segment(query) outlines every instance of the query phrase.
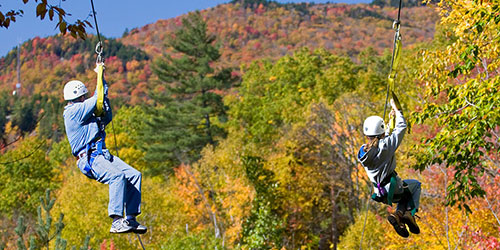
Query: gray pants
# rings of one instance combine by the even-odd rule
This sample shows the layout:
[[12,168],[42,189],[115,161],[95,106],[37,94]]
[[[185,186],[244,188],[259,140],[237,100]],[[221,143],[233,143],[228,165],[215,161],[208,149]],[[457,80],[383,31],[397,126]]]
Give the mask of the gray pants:
[[[409,199],[413,199],[412,200],[416,209],[418,210],[419,206],[419,202],[421,190],[421,183],[417,180],[411,179],[407,179],[403,181],[408,185],[408,188],[411,193],[411,197],[404,197],[404,196],[399,199],[393,201],[398,203],[397,208],[397,210],[401,210],[404,211],[409,210]],[[404,190],[403,190],[401,186],[398,185],[398,186],[395,191],[395,194],[402,194]]]
[[111,160],[106,160],[103,155],[97,155],[92,164],[90,172],[85,171],[85,164],[87,163],[85,159],[78,160],[77,165],[81,172],[89,178],[96,180],[101,183],[109,185],[109,194],[108,215],[111,216],[115,215],[122,216],[125,208],[126,215],[136,215],[140,214],[141,194],[141,184],[142,178],[141,173],[121,160],[120,158],[113,156]]

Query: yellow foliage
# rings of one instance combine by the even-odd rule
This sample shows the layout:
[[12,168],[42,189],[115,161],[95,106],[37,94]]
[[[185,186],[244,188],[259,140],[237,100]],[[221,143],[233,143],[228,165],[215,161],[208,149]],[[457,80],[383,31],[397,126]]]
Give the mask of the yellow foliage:
[[172,195],[178,197],[182,204],[178,207],[178,212],[186,216],[190,231],[196,232],[207,231],[214,231],[213,215],[218,220],[218,226],[224,234],[226,241],[230,245],[236,242],[239,238],[242,228],[243,221],[249,213],[251,202],[253,198],[253,191],[250,185],[248,184],[243,171],[240,158],[241,149],[237,139],[233,137],[230,137],[225,140],[221,141],[218,148],[206,147],[202,153],[203,157],[199,162],[190,166],[181,166],[175,169],[175,176],[171,179],[172,187]]
[[[355,223],[350,226],[349,227],[344,234],[340,237],[338,247],[339,250],[363,249],[368,250],[382,249],[385,244],[385,235],[388,230],[387,226],[383,225],[388,224],[384,219],[378,216],[371,211],[365,211],[356,216]],[[366,223],[364,222],[366,217]]]
[[[63,238],[68,240],[68,245],[81,245],[86,235],[91,235],[91,245],[96,246],[104,240],[113,242],[120,249],[133,249],[137,248],[137,244],[135,236],[131,234],[125,235],[117,235],[109,233],[112,220],[108,216],[107,212],[108,198],[108,185],[104,185],[94,180],[90,180],[81,173],[73,160],[64,170],[64,181],[62,186],[57,193],[57,201],[54,208],[54,215],[61,213],[65,215],[64,219],[65,227],[62,234]],[[173,225],[180,225],[179,221],[185,222],[184,216],[178,213],[178,197],[172,195],[168,184],[159,179],[151,179],[143,176],[142,191],[142,202],[141,207],[142,213],[137,219],[149,228],[149,232],[142,237],[144,243],[152,247],[159,247],[164,239],[181,229]]]

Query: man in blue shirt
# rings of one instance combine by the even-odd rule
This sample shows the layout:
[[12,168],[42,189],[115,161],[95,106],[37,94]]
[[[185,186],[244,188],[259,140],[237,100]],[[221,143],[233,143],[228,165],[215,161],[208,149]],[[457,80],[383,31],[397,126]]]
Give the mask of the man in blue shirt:
[[[123,233],[132,232],[141,234],[146,232],[147,228],[137,222],[136,216],[140,214],[141,194],[141,182],[142,178],[141,173],[121,160],[117,157],[110,154],[105,145],[105,135],[104,128],[112,119],[112,114],[107,96],[108,86],[103,79],[104,91],[104,107],[105,115],[101,117],[94,115],[97,105],[97,89],[92,97],[85,99],[88,91],[84,84],[80,81],[74,80],[65,84],[64,91],[64,99],[68,101],[63,114],[67,137],[69,141],[73,155],[78,158],[77,165],[81,172],[89,178],[105,184],[109,184],[109,195],[108,214],[113,220],[110,231],[112,233]],[[124,218],[124,211],[126,215]]]

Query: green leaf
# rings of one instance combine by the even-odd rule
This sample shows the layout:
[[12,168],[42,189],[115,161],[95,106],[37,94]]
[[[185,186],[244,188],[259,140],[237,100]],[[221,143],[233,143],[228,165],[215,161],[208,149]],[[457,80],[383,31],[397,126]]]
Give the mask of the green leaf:
[[44,3],[39,3],[37,6],[36,10],[36,14],[37,18],[39,16],[42,18],[40,19],[44,19],[44,17],[47,11],[46,6],[46,4]]
[[59,21],[59,29],[61,33],[66,34],[66,29],[67,23],[65,21],[61,21],[60,23]]
[[52,22],[54,15],[54,11],[55,10],[51,9],[49,11],[49,18]]

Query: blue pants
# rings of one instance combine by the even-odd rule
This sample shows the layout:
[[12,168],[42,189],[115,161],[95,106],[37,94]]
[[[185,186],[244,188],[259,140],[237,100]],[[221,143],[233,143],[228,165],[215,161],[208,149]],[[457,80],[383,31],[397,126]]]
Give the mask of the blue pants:
[[137,215],[141,213],[140,209],[141,199],[141,183],[142,177],[141,173],[121,160],[117,157],[113,156],[111,161],[105,159],[103,155],[99,155],[95,157],[89,172],[85,171],[85,165],[87,162],[85,157],[77,162],[78,167],[83,174],[92,179],[96,180],[101,183],[109,185],[109,194],[108,215],[111,216],[115,215],[119,216],[123,216],[125,207],[126,215]]

